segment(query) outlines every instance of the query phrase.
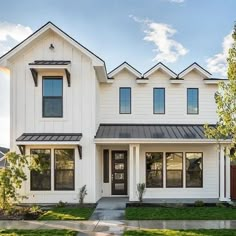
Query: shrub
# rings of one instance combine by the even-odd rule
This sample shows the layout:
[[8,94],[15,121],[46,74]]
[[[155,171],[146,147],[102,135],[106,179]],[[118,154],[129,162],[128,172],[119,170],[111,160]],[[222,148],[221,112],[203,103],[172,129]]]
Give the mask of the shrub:
[[194,205],[197,207],[203,207],[204,206],[204,202],[200,200],[196,200],[198,201],[195,201]]
[[87,192],[86,185],[82,186],[79,190],[79,203],[82,204],[84,203],[84,199],[87,194]]
[[56,204],[57,209],[58,208],[62,208],[66,206],[68,204],[66,202],[60,201]]
[[137,186],[137,191],[139,203],[140,202],[144,201],[143,200],[143,196],[146,190],[146,188],[145,183],[138,183]]
[[221,203],[216,203],[216,206],[220,208],[225,208],[227,206],[225,204]]

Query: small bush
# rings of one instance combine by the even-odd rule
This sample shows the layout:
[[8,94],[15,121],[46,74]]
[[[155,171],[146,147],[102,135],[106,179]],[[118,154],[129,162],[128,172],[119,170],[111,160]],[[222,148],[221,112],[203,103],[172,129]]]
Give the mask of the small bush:
[[225,208],[227,206],[222,203],[216,203],[216,206],[220,208]]
[[140,202],[144,201],[143,200],[143,196],[145,192],[146,188],[145,183],[138,183],[137,186],[137,191],[139,203]]
[[60,201],[56,204],[57,209],[58,208],[62,208],[66,206],[68,204],[66,202]]
[[87,192],[86,185],[82,186],[79,190],[79,204],[83,204],[84,203],[84,199],[87,194]]
[[194,207],[203,207],[204,206],[204,202],[200,200],[196,200],[198,201],[195,201],[194,205],[196,206]]

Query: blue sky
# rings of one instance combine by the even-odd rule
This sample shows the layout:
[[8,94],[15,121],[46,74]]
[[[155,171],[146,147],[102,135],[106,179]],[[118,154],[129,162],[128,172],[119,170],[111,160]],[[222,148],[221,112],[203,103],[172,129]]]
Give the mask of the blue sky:
[[[177,73],[195,61],[212,72],[215,76],[220,77],[225,74],[225,59],[227,50],[230,44],[230,36],[236,16],[235,12],[236,6],[236,0],[136,0],[47,0],[35,1],[23,0],[19,1],[11,0],[4,1],[0,0],[1,4],[0,11],[0,55],[5,52],[29,34],[37,29],[47,22],[51,21],[92,51],[105,60],[108,72],[124,61],[126,61],[143,73],[160,60]],[[5,107],[4,111],[0,110],[0,145],[9,146],[8,136],[9,124],[8,89],[9,77],[0,70],[0,106]]]

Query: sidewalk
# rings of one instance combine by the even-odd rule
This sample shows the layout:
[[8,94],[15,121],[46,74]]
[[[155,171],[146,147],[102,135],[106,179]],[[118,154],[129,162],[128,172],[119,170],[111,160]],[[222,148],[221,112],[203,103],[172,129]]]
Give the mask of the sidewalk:
[[173,220],[160,220],[128,221],[124,220],[120,221],[110,221],[99,220],[95,221],[0,221],[0,228],[3,229],[66,229],[79,231],[81,233],[78,235],[92,235],[96,236],[117,235],[122,235],[125,230],[140,229],[151,229],[155,228],[162,229],[221,229],[236,229],[236,220]]

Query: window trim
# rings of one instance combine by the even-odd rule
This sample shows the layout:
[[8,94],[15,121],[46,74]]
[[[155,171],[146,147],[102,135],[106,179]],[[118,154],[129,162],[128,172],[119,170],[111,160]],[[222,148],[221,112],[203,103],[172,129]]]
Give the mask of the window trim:
[[[192,88],[187,88],[187,100],[186,98],[187,102],[187,114],[190,115],[199,115],[199,88],[194,88],[190,87]],[[188,110],[188,91],[191,89],[196,89],[197,91],[197,113],[190,113]]]
[[[131,114],[132,112],[132,93],[131,95],[132,91],[131,87],[119,87],[119,114]],[[125,113],[121,112],[121,89],[129,89],[130,91],[130,112],[129,113]]]
[[[63,80],[63,76],[59,75],[61,76],[42,76],[42,118],[63,118],[63,105],[64,95],[63,97],[64,93],[63,88],[64,84]],[[61,116],[45,116],[44,111],[44,97],[49,98],[60,98],[62,99],[61,108]],[[62,96],[44,96],[44,90],[43,81],[47,79],[61,79],[62,81]]]
[[[146,181],[145,185],[146,183],[146,188],[150,189],[157,188],[163,188],[164,186],[164,175],[163,177],[164,173],[164,157],[165,159],[164,154],[164,152],[157,152],[153,151],[155,152],[145,152],[145,172],[146,176],[145,181]],[[162,184],[161,186],[157,186],[149,187],[147,185],[147,161],[146,154],[148,153],[162,153],[162,171],[161,169],[162,177]]]
[[52,176],[52,155],[51,148],[30,148],[30,155],[34,155],[32,154],[32,150],[49,150],[50,152],[50,170],[49,168],[50,172],[50,189],[37,190],[33,189],[32,188],[32,170],[30,170],[30,191],[37,191],[35,192],[42,191],[52,191],[52,178],[51,180]]
[[[75,149],[73,148],[55,148],[53,149],[54,153],[54,191],[75,191]],[[74,165],[73,172],[73,189],[57,189],[56,186],[56,170],[57,172],[56,167],[56,158],[55,151],[57,150],[73,150]],[[70,171],[73,169],[61,169],[64,170],[68,170],[66,171],[70,170]]]
[[[165,169],[166,173],[164,174],[166,174],[165,179],[165,187],[168,188],[184,188],[183,181],[184,183],[183,179],[184,169],[184,153],[182,152],[165,152]],[[167,167],[167,156],[166,154],[168,153],[181,153],[182,155],[182,169],[181,182],[181,186],[167,186],[167,170],[168,172]]]
[[[203,156],[203,152],[185,152],[185,187],[188,188],[203,188],[203,159],[204,161]],[[201,186],[187,186],[187,173],[186,164],[187,154],[189,153],[201,153],[202,157],[202,164],[201,179]]]
[[[166,106],[165,108],[166,104],[166,99],[165,88],[163,87],[154,87],[153,90],[153,114],[157,114],[164,115],[166,112]],[[157,90],[158,89],[163,89],[164,91],[164,112],[155,112],[155,90]]]

